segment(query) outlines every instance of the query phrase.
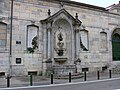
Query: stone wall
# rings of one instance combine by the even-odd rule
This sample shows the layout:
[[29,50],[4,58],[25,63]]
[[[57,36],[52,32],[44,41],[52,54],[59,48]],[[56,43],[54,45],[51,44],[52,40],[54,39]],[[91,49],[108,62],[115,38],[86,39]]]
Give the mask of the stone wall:
[[[59,11],[61,8],[60,2],[56,1],[57,2],[49,2],[41,0],[14,0],[14,4],[13,21],[13,31],[12,50],[12,64],[16,67],[21,67],[20,71],[21,71],[19,74],[25,73],[22,75],[26,75],[28,71],[38,71],[38,73],[43,70],[43,64],[42,61],[47,58],[43,58],[43,54],[44,42],[43,44],[44,36],[44,32],[41,25],[40,20],[44,20],[44,19],[48,18],[48,10],[50,9],[52,15]],[[98,10],[84,7],[80,7],[76,5],[69,5],[63,2],[63,8],[67,11],[68,11],[74,18],[77,12],[78,14],[78,18],[82,23],[82,27],[86,30],[88,31],[88,51],[84,51],[80,50],[79,53],[79,57],[81,61],[80,67],[84,68],[87,67],[91,68],[95,67],[95,68],[104,66],[105,65],[112,61],[112,52],[111,39],[111,35],[113,31],[119,24],[119,20],[120,16],[115,14],[109,13],[106,11]],[[1,71],[7,71],[9,60],[9,39],[10,19],[10,2],[6,2],[3,0],[1,0],[0,5],[0,21],[5,23],[8,24],[8,32],[7,37],[8,43],[6,50],[8,51],[1,53],[0,54],[0,60],[2,67]],[[39,41],[39,46],[37,51],[33,54],[29,54],[27,51],[27,26],[33,24],[39,27],[39,33],[38,31],[39,36],[38,43]],[[100,32],[106,32],[107,34],[107,44],[108,50],[104,51],[101,51],[100,46]],[[22,61],[20,65],[16,64],[16,58],[21,58]],[[18,41],[22,42],[19,44],[15,43]],[[5,69],[2,68],[5,67]],[[4,57],[1,56],[3,55]]]

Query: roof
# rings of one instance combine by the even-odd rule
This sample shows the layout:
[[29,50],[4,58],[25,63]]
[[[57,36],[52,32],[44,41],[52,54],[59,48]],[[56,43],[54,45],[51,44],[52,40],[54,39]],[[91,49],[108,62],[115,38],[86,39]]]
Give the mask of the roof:
[[118,4],[114,4],[114,6],[120,6],[120,0]]
[[116,7],[120,7],[120,0],[118,4],[113,4],[107,7],[107,8]]
[[57,3],[63,2],[64,4],[73,5],[80,7],[80,6],[89,8],[96,9],[104,11],[109,11],[107,10],[106,9],[106,8],[93,5],[83,3],[69,0],[42,0],[44,1],[55,2],[59,2]]

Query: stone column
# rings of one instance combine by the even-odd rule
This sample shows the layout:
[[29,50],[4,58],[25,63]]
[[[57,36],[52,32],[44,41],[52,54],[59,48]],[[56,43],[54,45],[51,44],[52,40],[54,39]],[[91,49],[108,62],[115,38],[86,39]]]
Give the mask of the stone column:
[[75,28],[75,45],[76,49],[75,47],[76,51],[75,49],[76,53],[75,51],[76,55],[75,58],[78,59],[79,57],[80,44],[80,43],[79,30],[80,30],[79,27],[79,25],[76,25]]
[[51,47],[52,49],[51,44],[51,34],[52,26],[52,22],[50,21],[48,22],[47,23],[47,41],[48,39],[47,46],[47,57],[46,64],[47,70],[46,68],[46,73],[49,77],[50,73],[52,73],[52,61],[51,57],[52,59],[51,49],[52,51]]
[[50,33],[50,29],[48,29],[48,58],[51,58],[51,38],[50,40],[51,36]]
[[75,38],[76,42],[75,45],[76,49],[75,47],[76,51],[75,49],[76,53],[75,60],[76,69],[76,72],[81,72],[81,64],[80,66],[81,61],[79,57],[80,51],[79,53],[80,49],[80,38],[79,33],[80,29],[78,28],[76,28],[75,31],[75,36],[76,34]]
[[44,43],[43,46],[43,55],[45,60],[47,57],[47,34],[46,25],[43,25],[43,28],[42,28],[44,32],[43,43]]
[[47,29],[48,37],[48,44],[47,42],[48,47],[47,45],[48,49],[47,52],[48,50],[47,56],[48,54],[48,59],[52,58],[51,57],[51,30],[52,30],[51,26],[51,22],[50,21],[47,25]]
[[69,56],[73,59],[71,59],[74,64],[75,58],[75,51],[76,53],[75,48],[75,40],[74,42],[75,38],[74,34],[75,36],[75,32],[76,31],[72,30],[72,40],[71,45],[72,43],[71,47],[72,51],[71,49],[71,56]]
[[80,44],[79,33],[79,29],[77,29],[76,32],[76,58],[79,58],[79,56]]
[[[42,51],[43,55],[42,53],[43,57],[42,62],[42,67],[41,65],[42,69],[42,72],[44,76],[46,73],[47,65],[46,67],[47,54],[47,35],[46,24],[44,24],[46,23],[42,24],[42,30],[44,31],[43,34],[44,32],[43,37],[43,53]],[[41,48],[41,50],[42,50],[42,49]]]

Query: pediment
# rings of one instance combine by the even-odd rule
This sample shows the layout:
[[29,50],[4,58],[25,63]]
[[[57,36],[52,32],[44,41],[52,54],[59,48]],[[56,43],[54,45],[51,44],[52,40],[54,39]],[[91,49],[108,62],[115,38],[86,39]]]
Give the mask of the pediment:
[[41,23],[45,23],[53,21],[58,17],[62,18],[66,17],[72,21],[74,23],[72,24],[77,24],[81,25],[81,21],[77,18],[75,18],[68,12],[64,9],[59,10],[58,12],[51,16],[43,20],[41,20]]

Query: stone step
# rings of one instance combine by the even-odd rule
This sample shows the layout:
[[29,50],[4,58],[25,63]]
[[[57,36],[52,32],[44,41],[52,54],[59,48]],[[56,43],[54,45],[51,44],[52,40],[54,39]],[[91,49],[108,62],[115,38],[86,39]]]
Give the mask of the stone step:
[[119,65],[114,65],[112,69],[112,73],[119,74],[120,74],[120,65],[118,64]]
[[[61,75],[63,74],[59,75],[54,74],[54,78],[57,79],[68,79],[69,78],[69,74],[67,75],[63,75],[65,74]],[[72,73],[71,76],[72,79],[82,78],[83,77],[83,73]]]
[[112,73],[116,74],[120,74],[120,69],[112,69]]

